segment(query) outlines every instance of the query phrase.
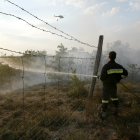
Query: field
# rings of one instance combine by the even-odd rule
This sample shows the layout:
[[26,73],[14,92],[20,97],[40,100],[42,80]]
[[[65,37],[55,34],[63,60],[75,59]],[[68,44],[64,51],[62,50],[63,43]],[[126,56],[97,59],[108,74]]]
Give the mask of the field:
[[[136,97],[127,91],[123,87],[119,86],[120,110],[119,117],[113,116],[111,111],[108,113],[110,114],[106,120],[102,121],[99,117],[101,97],[101,87],[99,82],[96,87],[93,99],[87,101],[87,97],[86,86],[85,90],[82,94],[83,88],[80,93],[77,89],[73,90],[66,86],[61,86],[61,89],[58,90],[58,86],[54,86],[48,85],[44,92],[44,85],[41,84],[25,89],[25,91],[21,90],[17,90],[13,92],[6,94],[0,94],[0,132],[1,140],[17,140],[21,139],[44,140],[99,140],[138,140],[140,137],[140,101],[138,97]],[[129,88],[134,88],[128,84]],[[114,109],[110,105],[110,110]],[[138,95],[137,93],[134,94]],[[79,87],[82,88],[82,86]]]
[[[104,120],[100,120],[102,86],[101,81],[97,79],[96,87],[92,99],[88,99],[88,95],[91,81],[91,79],[86,79],[79,77],[75,75],[50,75],[44,73],[44,71],[42,59],[31,59],[33,63],[38,62],[35,66],[27,63],[27,59],[25,57],[25,61],[24,70],[22,65],[17,65],[19,59],[12,59],[10,65],[1,63],[0,66],[0,76],[1,80],[0,95],[0,140],[79,140],[139,140],[140,138],[140,92],[139,84],[126,81],[125,80],[124,85],[120,84],[118,86],[118,94],[120,102],[119,109],[119,116],[117,117],[113,115],[114,108],[110,102],[108,112],[108,117]],[[76,64],[79,64],[78,68],[79,72],[88,72],[82,64],[78,60]],[[71,64],[67,66],[73,66],[72,72],[69,67],[65,70],[62,66],[58,68],[57,71],[61,68],[62,70],[70,73],[73,72],[74,73],[77,71],[73,71],[75,67]],[[22,68],[11,67],[9,66],[19,66]],[[30,66],[30,70],[26,68]],[[50,59],[47,59],[50,64]],[[54,70],[52,68],[48,70]],[[52,66],[48,64],[47,66]]]

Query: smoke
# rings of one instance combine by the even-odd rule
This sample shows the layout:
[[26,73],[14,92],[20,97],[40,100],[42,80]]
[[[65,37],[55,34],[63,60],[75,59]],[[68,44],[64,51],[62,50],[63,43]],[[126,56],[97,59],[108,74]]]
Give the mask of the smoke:
[[121,64],[127,66],[130,64],[136,64],[140,65],[139,57],[140,49],[138,50],[130,48],[128,43],[122,43],[122,42],[118,40],[119,41],[117,41],[110,43],[107,44],[107,49],[103,54],[103,58],[104,58],[103,60],[104,62],[108,60],[108,54],[110,51],[114,51],[118,54],[117,55],[116,61]]
[[[0,63],[3,65],[8,65],[9,67],[14,69],[18,74],[15,75],[10,77],[5,84],[6,85],[1,88],[0,87],[0,92],[3,93],[5,89],[6,92],[10,91],[10,92],[17,89],[22,89],[23,87],[23,79],[24,81],[24,86],[25,88],[36,85],[40,84],[44,84],[46,81],[46,84],[51,84],[55,83],[59,81],[60,82],[67,83],[64,81],[70,80],[71,75],[73,74],[69,75],[66,73],[72,73],[79,74],[78,77],[82,80],[91,80],[91,77],[87,76],[87,77],[81,75],[92,75],[93,71],[96,54],[96,51],[89,53],[82,49],[72,48],[71,50],[67,50],[67,52],[64,56],[60,56],[60,58],[56,58],[55,56],[36,56],[38,57],[30,56],[26,56],[21,59],[19,56],[11,57],[0,58]],[[130,48],[128,43],[123,43],[120,41],[114,41],[116,42],[109,43],[107,44],[107,48],[103,53],[103,55],[100,69],[108,60],[108,55],[109,51],[116,51],[117,55],[116,61],[127,69],[130,77],[135,74],[135,80],[140,80],[140,75],[138,70],[136,69],[140,67],[140,63],[139,58],[140,50],[137,50]],[[61,53],[62,55],[62,52],[58,52]],[[24,77],[24,79],[21,78]]]
[[[59,81],[65,83],[65,81],[70,80],[71,75],[73,74],[69,75],[66,73],[74,73],[72,72],[79,74],[78,77],[82,80],[91,78],[88,76],[86,77],[82,75],[92,75],[93,69],[93,64],[94,60],[90,58],[93,58],[93,55],[87,52],[86,52],[82,49],[71,49],[73,50],[68,50],[65,56],[66,57],[60,57],[60,60],[57,60],[55,56],[45,56],[47,57],[41,56],[36,56],[38,57],[30,56],[26,56],[21,59],[21,57],[10,57],[0,58],[0,62],[4,65],[8,65],[9,67],[14,69],[19,72],[19,74],[12,77],[11,76],[10,82],[5,83],[5,88],[1,89],[0,88],[0,92],[4,92],[4,89],[6,92],[10,91],[10,92],[17,89],[22,89],[23,85],[23,79],[24,81],[24,86],[25,88],[39,84],[44,84],[46,81],[46,84],[51,84],[55,83]],[[21,78],[24,76],[24,79]]]
[[[39,58],[34,61],[35,59],[33,58],[29,58],[29,61],[27,61],[28,59],[23,60],[23,65],[20,58],[16,57],[14,59],[12,58],[1,58],[0,61],[2,64],[0,68],[0,70],[5,71],[5,76],[4,79],[5,79],[2,84],[3,85],[0,89],[0,93],[5,93],[10,92],[14,90],[21,89],[23,88],[23,81],[24,83],[24,87],[27,88],[27,87],[42,83],[44,83],[45,80],[44,75],[45,67],[42,61],[40,59],[42,58]],[[13,75],[9,75],[9,72],[11,70],[15,71],[16,74],[12,76]],[[6,65],[7,65],[8,69],[9,71],[8,71],[6,71],[6,69],[2,67]],[[1,80],[1,76],[0,78]]]
[[[107,46],[107,50],[103,53],[102,64],[102,65],[106,63],[107,63],[108,59],[108,53],[111,51],[115,51],[117,53],[116,62],[122,65],[127,69],[129,73],[129,77],[128,78],[131,82],[134,81],[138,81],[136,82],[140,81],[140,70],[139,72],[140,64],[139,56],[140,52],[140,49],[135,50],[137,49],[130,48],[128,43],[123,43],[120,41],[114,41],[116,42],[108,43]],[[131,77],[135,77],[136,78],[131,78]]]

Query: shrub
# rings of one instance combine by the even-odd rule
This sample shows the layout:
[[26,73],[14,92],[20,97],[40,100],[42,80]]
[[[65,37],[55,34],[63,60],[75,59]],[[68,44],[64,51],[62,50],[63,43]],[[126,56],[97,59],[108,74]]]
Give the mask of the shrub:
[[6,86],[10,86],[10,84],[14,77],[19,76],[20,72],[17,70],[16,70],[8,65],[5,65],[0,63],[0,82],[1,88],[5,88]]
[[84,86],[84,82],[83,82],[76,76],[71,77],[72,81],[71,82],[70,91],[68,92],[68,96],[74,98],[83,97],[87,97],[88,93],[88,92]]

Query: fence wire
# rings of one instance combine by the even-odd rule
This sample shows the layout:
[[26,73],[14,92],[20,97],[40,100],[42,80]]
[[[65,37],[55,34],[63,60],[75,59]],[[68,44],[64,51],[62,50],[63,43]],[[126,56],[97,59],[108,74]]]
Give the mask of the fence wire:
[[[31,137],[34,138],[39,137],[42,130],[39,125],[42,125],[46,128],[51,128],[55,123],[59,125],[60,121],[62,121],[61,128],[62,128],[71,121],[72,116],[75,111],[76,113],[81,104],[82,103],[77,100],[84,100],[79,97],[76,97],[77,103],[73,106],[71,100],[69,105],[64,100],[70,100],[67,93],[69,89],[74,88],[70,86],[72,82],[72,77],[77,78],[74,80],[85,82],[89,84],[92,77],[92,63],[94,60],[94,58],[88,58],[68,57],[64,56],[64,57],[49,56],[45,55],[41,56],[27,56],[23,53],[14,51],[7,49],[0,48],[0,49],[21,55],[19,56],[4,56],[0,57],[0,61],[2,65],[9,67],[12,71],[14,70],[21,74],[17,75],[15,80],[14,78],[14,74],[11,78],[14,85],[10,90],[10,91],[14,96],[11,95],[11,99],[14,100],[12,104],[16,104],[16,106],[13,110],[12,116],[9,116],[7,119],[7,123],[4,127],[5,130],[11,123],[11,117],[13,121],[15,121],[14,127],[9,128],[15,132],[20,131],[22,132],[19,139],[25,139],[25,136],[27,136],[38,127],[38,132]],[[69,119],[63,118],[64,115],[68,113]],[[47,117],[51,122],[45,122]],[[87,65],[91,68],[87,71]],[[52,118],[48,118],[49,116],[51,117],[51,112],[53,116]],[[63,117],[59,118],[58,114]],[[55,111],[57,112],[55,116]],[[17,87],[16,89],[15,84]],[[11,84],[13,83],[8,83]],[[79,85],[74,85],[77,86]]]
[[[7,121],[2,125],[4,125],[3,130],[6,130],[7,128],[12,131],[21,135],[18,139],[22,140],[27,139],[41,139],[42,134],[46,129],[52,133],[53,133],[52,139],[65,137],[63,131],[68,125],[74,123],[76,124],[78,120],[75,118],[78,113],[79,115],[79,119],[84,118],[86,99],[85,93],[82,96],[81,91],[84,91],[83,86],[88,91],[89,89],[93,71],[93,64],[94,58],[63,57],[49,56],[45,55],[41,56],[26,56],[22,55],[20,56],[3,56],[0,58],[0,62],[4,65],[11,67],[10,71],[15,70],[21,74],[17,75],[15,80],[12,76],[11,79],[13,80],[9,84],[15,83],[13,87],[17,86],[17,88],[10,89],[10,100],[9,100],[3,104],[3,107],[7,109],[9,113],[5,119],[4,117],[5,113],[1,114],[2,121]],[[78,93],[77,86],[83,89]],[[8,87],[6,82],[6,89]],[[5,90],[2,88],[1,92]],[[6,104],[11,106],[5,106]]]
[[[58,31],[63,34],[64,34],[64,35],[57,34],[50,31],[48,32],[50,33],[58,36],[68,40],[72,40],[84,45],[95,48],[98,48],[96,46],[92,45],[89,44],[82,41],[81,41],[73,36],[67,33],[66,33],[63,31],[52,25],[40,18],[36,16],[20,6],[16,4],[15,3],[8,0],[6,0],[7,2],[15,6],[21,10],[27,13],[31,16],[40,21],[44,23],[57,31]],[[22,20],[30,25],[31,25],[31,26],[43,31],[45,31],[47,30],[41,29],[35,26],[30,24],[26,21],[21,18],[17,17],[13,15],[7,14],[7,15],[15,17],[21,20]],[[7,13],[2,13],[1,11],[1,14],[5,14]],[[65,34],[66,36],[64,36]]]

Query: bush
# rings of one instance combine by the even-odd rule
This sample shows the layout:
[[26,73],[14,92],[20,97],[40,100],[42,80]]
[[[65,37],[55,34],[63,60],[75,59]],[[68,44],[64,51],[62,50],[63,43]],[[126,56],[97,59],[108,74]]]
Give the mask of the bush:
[[20,72],[17,70],[16,70],[8,65],[5,65],[0,63],[0,82],[1,88],[4,88],[6,86],[11,86],[7,84],[10,84],[13,78],[17,76],[19,76]]
[[76,76],[71,77],[72,79],[70,89],[69,93],[68,91],[68,96],[73,98],[86,97],[87,97],[88,93],[88,92],[84,86],[84,82],[83,82]]

